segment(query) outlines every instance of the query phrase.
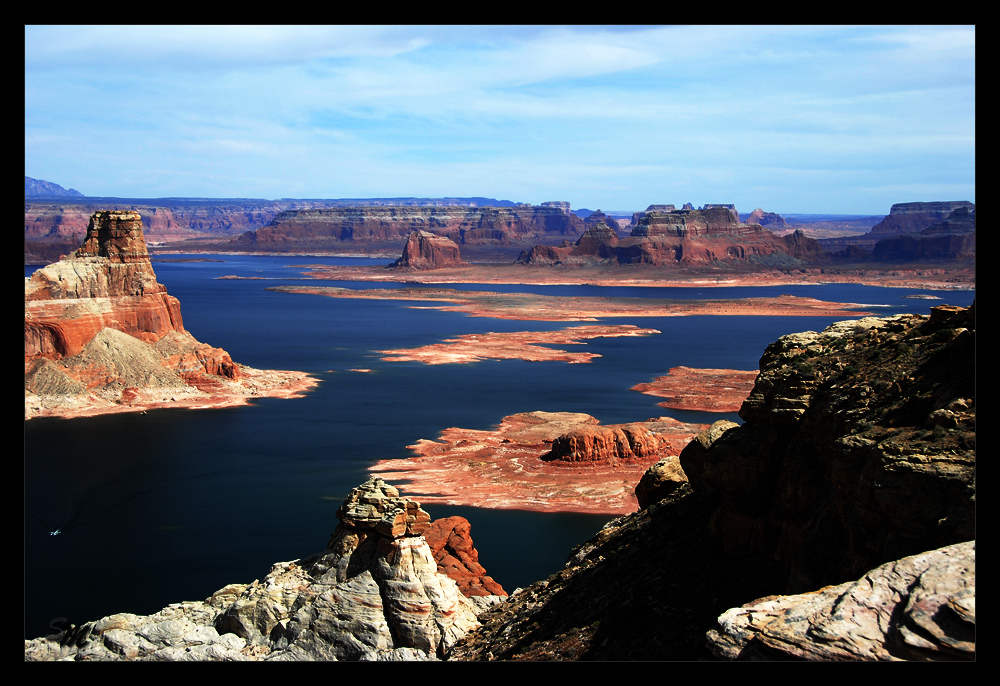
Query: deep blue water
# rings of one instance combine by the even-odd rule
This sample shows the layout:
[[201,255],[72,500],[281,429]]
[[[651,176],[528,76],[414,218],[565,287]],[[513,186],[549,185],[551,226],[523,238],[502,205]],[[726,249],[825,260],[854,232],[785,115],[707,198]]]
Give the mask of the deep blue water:
[[[663,333],[646,337],[595,339],[580,348],[602,354],[589,365],[494,360],[461,366],[381,361],[375,350],[426,345],[457,335],[475,332],[561,329],[574,323],[506,321],[413,307],[411,302],[338,299],[265,291],[268,286],[300,282],[302,270],[293,265],[371,263],[360,258],[222,256],[206,262],[153,261],[158,280],[181,302],[185,326],[198,340],[226,349],[236,361],[259,368],[304,370],[318,374],[323,383],[305,399],[264,399],[249,407],[197,411],[173,410],[69,420],[37,419],[25,423],[25,635],[29,637],[46,634],[51,621],[64,616],[77,623],[117,612],[149,613],[180,600],[202,599],[226,584],[262,578],[272,562],[298,558],[322,550],[336,525],[335,510],[348,491],[368,478],[367,469],[375,460],[409,456],[405,446],[452,426],[487,429],[508,414],[535,410],[588,412],[607,424],[664,415],[703,423],[737,416],[664,410],[656,405],[656,398],[627,390],[678,365],[754,369],[765,346],[781,334],[822,328],[840,317],[684,317],[607,320],[658,329]],[[509,592],[546,576],[561,567],[572,547],[593,535],[610,517],[548,514],[427,505],[433,518],[459,514],[469,519],[482,564]],[[848,285],[711,289],[486,285],[482,288],[555,294],[683,298],[753,297],[789,293],[835,301],[879,304],[878,313],[925,312],[934,304],[969,305],[974,293],[917,291]],[[931,301],[902,298],[916,293],[937,294],[944,299]],[[218,280],[229,274],[263,277],[268,280]],[[351,283],[354,288],[387,287],[393,284]]]

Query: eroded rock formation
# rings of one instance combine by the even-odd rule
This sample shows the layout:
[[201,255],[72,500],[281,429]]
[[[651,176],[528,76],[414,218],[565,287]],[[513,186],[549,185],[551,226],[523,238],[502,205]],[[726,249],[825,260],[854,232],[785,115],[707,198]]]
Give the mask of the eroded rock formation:
[[148,256],[140,214],[130,211],[104,211],[93,214],[82,247],[66,258],[36,271],[25,283],[25,416],[75,416],[152,408],[167,403],[212,406],[243,403],[254,394],[294,397],[317,382],[302,373],[253,370],[236,364],[224,350],[200,343],[184,330],[179,303],[157,280]]
[[975,210],[975,204],[967,201],[940,201],[936,202],[920,202],[898,203],[891,206],[890,213],[884,219],[873,226],[870,233],[872,237],[877,238],[903,234],[916,234],[934,225],[947,219],[955,210]]
[[463,263],[461,259],[459,246],[449,238],[431,233],[427,231],[414,231],[408,237],[401,257],[391,265],[396,269],[427,270],[461,266]]
[[249,250],[291,250],[345,242],[362,243],[399,243],[414,231],[424,231],[448,238],[460,245],[471,244],[480,245],[501,244],[548,236],[579,236],[583,230],[583,222],[560,203],[545,203],[539,206],[519,205],[511,207],[427,206],[366,206],[292,210],[279,213],[268,225],[256,231],[248,232],[233,241],[233,248]]
[[[468,565],[461,569],[461,580],[468,583],[478,558],[466,526],[452,520],[435,529],[426,511],[380,479],[373,478],[351,492],[336,513],[340,522],[323,552],[297,561],[276,563],[262,580],[226,586],[204,601],[175,604],[150,617],[118,613],[47,638],[25,641],[26,660],[123,660],[158,661],[217,660],[424,660],[442,658],[466,632],[477,625],[476,614],[502,598],[477,592],[473,601],[461,593],[455,581],[437,570],[434,552],[422,534],[461,531],[458,542],[446,534],[439,550],[457,554]],[[471,592],[502,589],[480,571],[481,584],[467,583]]]
[[840,322],[823,331],[786,335],[768,347],[761,359],[758,380],[739,413],[746,423],[725,432],[707,447],[695,440],[681,454],[680,461],[694,488],[719,500],[712,524],[713,533],[730,551],[771,556],[789,568],[789,590],[802,591],[860,576],[881,563],[975,537],[975,309],[932,307],[931,316],[905,315]]
[[474,545],[471,535],[471,523],[461,516],[453,516],[432,521],[423,532],[424,537],[433,552],[438,571],[455,581],[464,596],[469,597],[507,596],[507,592],[490,576],[479,562],[479,554]]
[[558,246],[539,245],[522,252],[516,263],[537,265],[580,264],[680,265],[691,266],[718,264],[747,264],[776,266],[796,264],[802,259],[818,257],[822,253],[817,242],[800,234],[791,240],[779,238],[756,223],[742,223],[736,210],[727,205],[712,205],[700,210],[653,209],[660,206],[652,206],[634,219],[635,225],[629,237],[620,240],[614,230],[598,230],[602,223],[596,223],[575,243],[566,242]]

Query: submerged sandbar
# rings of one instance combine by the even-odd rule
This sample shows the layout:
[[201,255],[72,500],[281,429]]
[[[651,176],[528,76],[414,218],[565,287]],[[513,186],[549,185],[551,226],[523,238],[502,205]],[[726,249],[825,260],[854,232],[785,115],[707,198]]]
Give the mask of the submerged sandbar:
[[813,298],[785,295],[771,297],[728,299],[684,300],[617,297],[559,296],[526,293],[505,293],[486,291],[467,291],[445,288],[352,289],[348,288],[303,285],[299,286],[278,286],[266,289],[279,292],[320,295],[337,298],[415,301],[434,309],[462,312],[472,316],[516,320],[557,321],[595,321],[602,318],[621,317],[661,317],[703,315],[724,316],[833,316],[856,317],[873,314],[860,304],[827,302]]

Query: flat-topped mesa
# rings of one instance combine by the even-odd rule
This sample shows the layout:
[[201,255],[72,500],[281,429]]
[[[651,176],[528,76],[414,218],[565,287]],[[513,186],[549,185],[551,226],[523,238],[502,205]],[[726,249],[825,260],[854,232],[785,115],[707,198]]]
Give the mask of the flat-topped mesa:
[[701,210],[707,210],[717,208],[723,208],[729,210],[732,215],[737,222],[741,221],[740,220],[739,214],[735,207],[735,205],[731,203],[724,204],[706,204],[702,206]]
[[567,201],[547,201],[541,203],[539,207],[548,208],[554,208],[558,209],[568,216],[571,214],[571,204]]
[[461,259],[459,246],[449,238],[425,231],[414,231],[409,235],[401,257],[392,264],[391,268],[399,269],[426,270],[460,266],[465,264]]
[[426,231],[449,238],[459,244],[500,244],[535,236],[576,236],[583,232],[583,222],[568,210],[568,203],[549,202],[541,206],[519,205],[511,207],[427,206],[365,206],[291,210],[277,214],[270,224],[254,232],[248,232],[233,241],[234,247],[254,250],[293,249],[299,247],[337,242],[398,242],[414,231]]
[[938,201],[936,202],[919,202],[899,203],[892,205],[890,212],[883,220],[873,226],[870,233],[875,237],[904,234],[917,234],[933,225],[945,220],[954,212],[961,209],[971,211],[975,209],[975,204],[967,201]]
[[696,210],[648,211],[642,216],[631,233],[631,237],[669,237],[686,238],[719,235],[743,235],[760,233],[762,229],[759,225],[747,225],[740,222],[737,213],[728,206],[708,206],[704,209]]

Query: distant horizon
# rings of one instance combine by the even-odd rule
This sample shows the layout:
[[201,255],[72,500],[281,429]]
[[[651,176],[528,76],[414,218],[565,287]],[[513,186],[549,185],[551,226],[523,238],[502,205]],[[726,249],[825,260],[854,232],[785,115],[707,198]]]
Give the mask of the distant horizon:
[[[87,195],[72,196],[68,195],[25,195],[26,202],[35,199],[50,201],[79,202],[94,200],[137,201],[166,201],[170,200],[220,202],[231,201],[255,201],[270,202],[293,201],[335,201],[340,202],[353,200],[364,201],[400,199],[427,200],[440,200],[449,199],[462,200],[475,198],[520,204],[542,205],[539,203],[524,203],[503,198],[495,198],[487,196],[462,196],[450,195],[437,197],[423,196],[402,196],[351,198],[262,198],[246,196],[223,197],[181,196],[146,197],[137,197],[106,195],[93,196]],[[766,212],[772,212],[784,216],[831,216],[854,217],[881,216],[889,212],[872,214],[864,213],[779,211],[761,208]],[[571,211],[603,212],[607,214],[628,214],[644,211],[650,205],[662,205],[673,204],[680,210],[683,203],[659,203],[648,203],[646,207],[633,209],[611,209],[580,207],[571,207]],[[736,209],[741,216],[750,214],[758,207],[751,210]],[[696,210],[705,204],[733,204],[731,203],[709,203],[693,204]],[[564,202],[562,201],[542,201],[546,202]],[[48,181],[43,179],[35,180]]]
[[578,208],[644,208],[650,204],[717,203],[802,214],[884,215],[894,203],[975,198],[975,26],[481,26],[146,26],[25,26],[25,174],[107,198],[334,198],[492,196],[535,204],[559,198]]

